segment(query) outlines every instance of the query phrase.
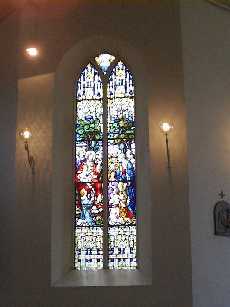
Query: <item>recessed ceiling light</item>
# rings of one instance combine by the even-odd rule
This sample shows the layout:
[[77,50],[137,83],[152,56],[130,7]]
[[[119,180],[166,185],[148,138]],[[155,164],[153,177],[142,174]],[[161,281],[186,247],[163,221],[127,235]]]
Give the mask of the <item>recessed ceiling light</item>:
[[39,54],[39,50],[35,47],[29,47],[25,49],[27,50],[26,51],[27,55],[34,58],[38,56]]

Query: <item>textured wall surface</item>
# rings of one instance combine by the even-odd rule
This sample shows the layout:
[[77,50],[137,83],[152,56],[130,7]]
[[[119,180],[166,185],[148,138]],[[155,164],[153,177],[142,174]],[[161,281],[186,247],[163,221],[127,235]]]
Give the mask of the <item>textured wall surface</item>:
[[[36,37],[40,44],[42,52],[40,59],[30,62],[21,52],[17,63],[19,74],[17,108],[17,131],[25,126],[30,126],[33,133],[30,148],[36,162],[35,177],[31,176],[27,163],[23,144],[17,139],[16,163],[17,169],[17,186],[15,218],[15,253],[12,266],[6,261],[6,266],[13,268],[14,293],[11,297],[12,303],[3,302],[3,307],[38,306],[47,307],[90,306],[124,306],[191,307],[190,233],[189,228],[186,132],[186,118],[183,94],[183,81],[180,30],[179,7],[177,1],[141,1],[133,3],[129,1],[78,1],[77,8],[65,16],[60,15],[53,18],[36,10]],[[50,284],[51,265],[50,261],[51,253],[51,196],[52,176],[53,114],[55,99],[54,74],[62,58],[69,49],[83,40],[99,35],[120,39],[133,47],[144,61],[151,88],[148,98],[150,163],[148,179],[151,185],[153,266],[153,286],[128,287],[54,288]],[[18,44],[23,49],[31,35],[31,17],[34,13],[34,8],[29,7],[21,11]],[[172,161],[172,171],[168,171],[166,162],[164,137],[159,130],[159,122],[163,119],[171,119],[176,127],[170,137],[170,146]],[[13,147],[15,140],[15,135],[11,139]],[[13,192],[9,197],[16,197]]]
[[192,246],[193,288],[194,307],[224,307],[229,306],[230,296],[229,286],[230,278],[230,268],[229,264],[230,254],[229,238],[214,236],[213,213],[214,204],[218,199],[218,194],[222,188],[227,195],[226,200],[230,201],[230,191],[229,180],[230,166],[229,162],[230,148],[229,135],[230,123],[229,119],[230,109],[229,99],[230,95],[229,59],[230,47],[230,11],[223,10],[204,1],[186,2],[182,1],[182,20],[185,85],[185,92],[188,114],[189,172],[191,223]]
[[1,23],[0,30],[1,45],[0,52],[0,130],[0,138],[1,142],[0,149],[0,223],[0,272],[0,291],[1,301],[6,305],[12,296],[12,287],[13,279],[12,277],[14,269],[13,264],[13,260],[14,250],[13,245],[15,214],[16,197],[15,192],[15,182],[16,178],[15,173],[15,144],[16,122],[17,102],[16,104],[17,90],[17,45],[18,37],[17,16],[12,14],[8,19]]

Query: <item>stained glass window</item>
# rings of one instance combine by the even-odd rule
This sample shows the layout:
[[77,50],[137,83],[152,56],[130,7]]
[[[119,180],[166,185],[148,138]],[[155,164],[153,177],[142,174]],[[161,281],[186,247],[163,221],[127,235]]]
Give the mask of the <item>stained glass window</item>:
[[76,270],[101,269],[137,269],[136,248],[136,159],[135,132],[135,109],[133,76],[125,64],[108,53],[104,53],[95,57],[95,62],[89,63],[83,70],[77,83],[76,93],[75,140],[75,175],[74,179],[75,185],[75,266]]

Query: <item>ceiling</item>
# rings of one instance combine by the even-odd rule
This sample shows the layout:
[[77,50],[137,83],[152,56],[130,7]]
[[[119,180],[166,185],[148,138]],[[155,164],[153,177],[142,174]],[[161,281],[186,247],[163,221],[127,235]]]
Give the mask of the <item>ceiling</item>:
[[[47,13],[50,15],[55,15],[58,11],[58,15],[63,14],[77,6],[78,3],[79,5],[80,0],[0,0],[0,23],[6,17],[13,12],[18,9],[22,8],[26,3],[38,6],[40,9],[44,9],[43,13]],[[230,8],[230,0],[207,0],[210,2],[225,8]],[[84,2],[84,3],[89,1],[85,0]]]
[[16,10],[22,8],[27,4],[33,5],[38,7],[39,9],[43,10],[44,14],[54,15],[58,13],[60,17],[60,13],[64,14],[72,9],[77,6],[77,4],[81,1],[77,0],[0,0],[0,23],[5,18]]
[[17,0],[19,1],[11,0],[6,1],[2,0],[4,1],[0,1],[0,21],[10,14],[13,11],[22,5],[24,4],[22,2],[25,0]]

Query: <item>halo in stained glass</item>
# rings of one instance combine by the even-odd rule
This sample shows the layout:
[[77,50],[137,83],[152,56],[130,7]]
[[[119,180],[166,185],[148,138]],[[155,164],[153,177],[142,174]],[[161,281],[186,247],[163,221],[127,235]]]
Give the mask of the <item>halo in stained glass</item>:
[[107,71],[112,62],[116,59],[115,58],[114,56],[107,53],[102,53],[104,54],[101,54],[97,57],[95,57],[95,60],[102,70],[105,75]]

